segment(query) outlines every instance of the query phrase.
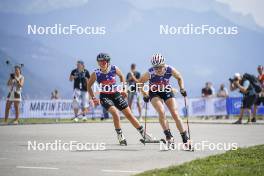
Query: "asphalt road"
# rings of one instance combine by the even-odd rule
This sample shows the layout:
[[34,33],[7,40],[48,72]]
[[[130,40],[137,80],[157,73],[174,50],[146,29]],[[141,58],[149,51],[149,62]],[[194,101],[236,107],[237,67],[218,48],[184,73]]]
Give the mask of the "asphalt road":
[[[208,146],[201,150],[197,150],[193,152],[189,152],[181,150],[168,151],[160,150],[160,144],[150,144],[144,145],[139,142],[140,136],[136,130],[128,123],[123,123],[123,130],[128,142],[128,146],[118,146],[117,141],[116,134],[112,123],[84,123],[80,124],[60,124],[4,126],[0,126],[0,175],[7,176],[23,175],[27,176],[58,175],[101,175],[105,176],[122,175],[130,175],[147,170],[169,166],[174,164],[178,164],[198,158],[223,152],[225,150],[210,150]],[[217,124],[192,124],[190,125],[193,142],[197,144],[203,142],[212,146],[218,143],[222,143],[228,147],[230,143],[235,143],[240,147],[250,146],[264,143],[264,125],[239,125]],[[66,143],[70,143],[72,141],[77,141],[83,144],[87,144],[87,149],[102,149],[98,151],[88,150],[76,147],[71,150],[59,150],[59,146]],[[159,123],[152,123],[147,125],[148,131],[158,138],[164,138]],[[44,144],[57,142],[57,150],[53,151],[51,147],[47,147],[48,151],[41,151]],[[176,142],[180,142],[180,135],[176,130],[175,125],[171,124],[171,130],[176,138]],[[29,151],[29,143],[34,144],[34,140],[38,145],[40,150],[33,150],[32,145]],[[104,143],[97,146],[91,143]]]

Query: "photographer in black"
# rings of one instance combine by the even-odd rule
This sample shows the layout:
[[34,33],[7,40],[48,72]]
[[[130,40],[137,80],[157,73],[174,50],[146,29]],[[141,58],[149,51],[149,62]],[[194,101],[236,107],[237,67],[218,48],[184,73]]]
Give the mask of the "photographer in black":
[[229,79],[230,83],[230,90],[233,91],[237,89],[238,89],[241,94],[243,94],[242,104],[240,113],[239,118],[236,122],[232,123],[235,124],[242,124],[242,119],[245,111],[248,111],[248,115],[249,115],[247,123],[251,123],[252,118],[251,117],[251,108],[254,103],[255,103],[256,97],[256,92],[251,80],[249,80],[248,74],[241,75],[238,73],[236,73],[233,78],[231,78]]
[[11,107],[12,103],[14,103],[15,111],[15,119],[13,122],[14,124],[18,124],[19,114],[19,107],[21,100],[21,96],[22,88],[24,84],[24,77],[21,73],[21,67],[19,66],[14,66],[15,72],[10,74],[9,80],[8,80],[7,84],[9,88],[9,92],[7,97],[5,113],[5,118],[4,123],[7,123],[8,121],[9,112]]
[[72,105],[74,110],[75,118],[74,116],[74,121],[77,122],[78,120],[78,113],[79,109],[82,109],[83,120],[87,120],[87,118],[85,116],[88,111],[89,101],[89,99],[87,89],[87,83],[90,77],[89,71],[85,69],[85,66],[83,61],[77,61],[77,68],[73,70],[72,71],[69,79],[70,81],[74,81],[74,86],[73,103]]

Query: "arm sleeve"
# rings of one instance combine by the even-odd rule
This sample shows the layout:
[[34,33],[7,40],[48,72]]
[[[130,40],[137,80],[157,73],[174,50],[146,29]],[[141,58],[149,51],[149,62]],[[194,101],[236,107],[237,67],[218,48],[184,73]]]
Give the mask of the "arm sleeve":
[[75,70],[72,70],[70,75],[73,76],[74,76]]
[[250,83],[247,79],[246,81],[244,81],[243,86],[245,89],[249,89],[248,88],[250,84]]

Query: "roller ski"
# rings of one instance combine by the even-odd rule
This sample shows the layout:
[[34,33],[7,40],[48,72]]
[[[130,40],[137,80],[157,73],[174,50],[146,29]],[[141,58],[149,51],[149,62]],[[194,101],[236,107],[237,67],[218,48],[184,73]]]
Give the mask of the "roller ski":
[[144,144],[145,145],[147,143],[159,143],[159,140],[156,140],[156,139],[152,137],[153,136],[145,132],[146,131],[142,128],[144,127],[142,127],[138,129],[139,132],[143,138],[139,140],[141,141],[140,142]]
[[157,138],[152,138],[152,136],[151,135],[146,133],[144,137],[144,134],[143,137],[142,135],[143,139],[140,139],[140,142],[144,144],[144,145],[148,143],[160,143],[160,140],[155,139]]
[[155,139],[149,140],[140,139],[140,142],[144,144],[145,146],[145,144],[150,143],[150,144],[153,143],[160,143],[160,140]]

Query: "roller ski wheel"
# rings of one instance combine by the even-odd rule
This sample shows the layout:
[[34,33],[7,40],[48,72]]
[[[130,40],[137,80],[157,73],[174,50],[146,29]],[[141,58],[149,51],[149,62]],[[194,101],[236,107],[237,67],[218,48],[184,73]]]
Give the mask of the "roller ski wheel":
[[127,142],[125,138],[124,140],[119,141],[120,145],[123,146],[127,146]]

